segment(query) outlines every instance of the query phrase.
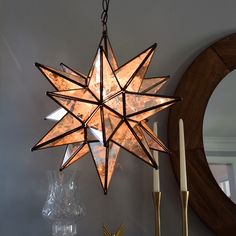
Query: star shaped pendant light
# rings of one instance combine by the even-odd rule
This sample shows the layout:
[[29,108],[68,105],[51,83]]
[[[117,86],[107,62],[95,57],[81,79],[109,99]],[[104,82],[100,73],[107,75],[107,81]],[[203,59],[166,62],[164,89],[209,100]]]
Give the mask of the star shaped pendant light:
[[153,149],[164,152],[168,152],[168,150],[146,123],[147,118],[175,103],[179,98],[163,96],[156,94],[162,86],[167,81],[168,77],[162,77],[144,78],[156,48],[156,43],[125,64],[119,67],[111,46],[106,30],[104,30],[93,64],[87,76],[76,71],[61,63],[62,71],[36,63],[37,68],[41,71],[54,87],[55,91],[46,94],[62,107],[50,114],[47,119],[58,121],[52,128],[31,150],[34,150],[65,145],[67,146],[60,171],[69,166],[90,152],[93,158],[104,192],[106,194],[114,171],[118,155],[121,147],[153,167],[157,169],[157,165],[153,157],[151,149]]

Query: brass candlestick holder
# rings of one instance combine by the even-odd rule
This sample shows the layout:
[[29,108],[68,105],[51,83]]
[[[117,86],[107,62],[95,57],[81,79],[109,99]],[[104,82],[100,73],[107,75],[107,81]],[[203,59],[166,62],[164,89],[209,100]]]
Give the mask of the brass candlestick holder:
[[106,236],[123,236],[124,234],[124,227],[122,224],[115,234],[110,233],[109,230],[106,225],[103,225],[103,235]]
[[182,235],[184,236],[188,236],[188,205],[189,195],[189,191],[181,191],[181,195],[182,209]]
[[155,236],[161,236],[161,232],[160,217],[160,208],[161,196],[161,192],[153,192],[153,198],[155,210]]

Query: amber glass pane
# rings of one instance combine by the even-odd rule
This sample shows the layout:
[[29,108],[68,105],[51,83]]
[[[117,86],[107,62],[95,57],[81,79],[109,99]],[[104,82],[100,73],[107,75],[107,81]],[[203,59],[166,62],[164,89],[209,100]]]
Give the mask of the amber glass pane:
[[72,133],[66,133],[66,134],[59,137],[54,141],[46,142],[41,144],[37,144],[36,147],[36,149],[46,148],[59,146],[74,143],[81,142],[85,140],[84,132],[84,128],[81,127],[80,129],[76,131],[72,131]]
[[162,82],[164,83],[159,84],[147,91],[145,92],[151,94],[155,94],[160,91],[161,87],[162,88],[166,81]]
[[117,116],[109,110],[104,107],[103,109],[104,115],[105,128],[106,136],[106,140],[108,140],[113,133],[113,132],[120,122],[121,120],[121,118]]
[[162,143],[158,137],[147,124],[145,121],[141,121],[141,128],[150,148],[153,149],[164,152],[168,152],[169,151],[167,147]]
[[72,100],[60,97],[56,94],[51,93],[49,96],[51,96],[54,100],[68,111],[72,113],[75,116],[82,121],[86,121],[88,118],[93,112],[97,107],[97,105],[95,104],[86,103],[86,102]]
[[63,169],[67,167],[83,157],[84,156],[89,152],[89,149],[88,144],[87,144],[81,143],[83,144],[74,144],[68,145],[61,167]]
[[103,187],[105,193],[106,192],[109,185],[114,171],[117,159],[119,153],[120,147],[114,143],[109,143],[109,147],[105,147],[99,142],[94,142],[89,144],[91,153],[95,163],[99,177]]
[[115,70],[119,67],[118,66],[114,53],[109,40],[108,37],[103,37],[101,43],[102,48],[103,46],[104,51],[107,56],[108,60],[109,61],[111,66],[113,70]]
[[79,149],[82,147],[83,147],[84,143],[73,143],[75,144],[71,144],[67,145],[63,160],[62,164],[61,166],[65,165],[66,161],[67,163],[68,161],[78,150]]
[[120,94],[111,99],[104,103],[106,104],[106,105],[115,111],[122,115],[123,115],[123,96],[124,95]]
[[145,134],[145,138],[146,138],[150,149],[151,149],[163,152],[169,152],[168,148],[159,140],[159,142],[158,142],[155,140],[150,136],[146,133]]
[[[135,94],[126,93],[126,112],[128,116],[133,118],[134,115],[136,121],[137,119],[137,113],[145,113],[145,110],[155,110],[156,112],[159,111],[156,107],[159,106],[163,109],[166,105],[170,103],[173,103],[177,100],[174,98],[162,97],[158,96]],[[145,117],[140,120],[143,120],[148,117],[143,116]]]
[[[135,132],[139,138],[139,139],[143,145],[143,150],[145,147],[146,151],[148,151],[149,155],[152,156],[152,153],[145,137],[145,136],[142,131],[140,127],[139,126],[135,126],[134,129]],[[150,160],[150,157],[149,158]]]
[[139,90],[145,75],[150,63],[154,53],[154,50],[149,56],[144,59],[143,64],[136,72],[134,77],[131,82],[127,88],[128,91],[134,92],[138,92]]
[[108,188],[114,171],[115,169],[115,167],[118,155],[119,155],[120,147],[116,144],[112,142],[110,142],[109,145],[109,151],[107,155],[108,159],[108,169],[107,184],[107,188]]
[[73,69],[72,69],[66,65],[62,63],[60,65],[62,69],[65,73],[71,74],[77,76],[79,76],[85,79],[86,81],[86,76],[78,72]]
[[149,157],[134,135],[129,128],[126,123],[123,123],[119,128],[112,138],[112,141],[123,147],[125,149],[135,155],[139,158],[150,164],[152,164],[149,158]]
[[86,129],[87,137],[87,139],[85,140],[90,141],[99,141],[95,135],[94,137],[94,135],[88,126]]
[[53,68],[37,64],[37,65],[42,73],[45,75],[54,86],[57,90],[64,90],[81,88],[81,86],[85,86],[86,82],[86,81],[83,77],[70,74],[54,69]]
[[157,135],[155,134],[153,130],[149,127],[146,121],[141,121],[140,124],[141,124],[141,128],[147,132],[152,136],[153,136],[153,137],[158,139]]
[[41,139],[37,144],[36,147],[44,147],[44,145],[45,145],[52,142],[53,141],[57,141],[54,139],[61,139],[61,136],[68,133],[68,132],[72,132],[73,130],[77,129],[81,126],[81,122],[75,118],[70,114],[67,114]]
[[108,97],[113,95],[120,91],[120,87],[115,76],[113,71],[104,53],[102,53],[103,57],[103,99],[109,98]]
[[146,140],[144,135],[139,125],[136,125],[136,123],[129,121],[130,125],[134,128],[133,129],[137,135],[139,140],[143,145],[143,149],[146,149],[146,153],[147,151],[151,157],[152,155],[152,153],[148,145],[147,140]]
[[87,90],[83,89],[77,89],[75,90],[71,90],[55,92],[51,92],[50,94],[56,95],[66,98],[74,100],[86,100],[89,104],[89,102],[93,102],[92,103],[97,101],[93,95]]
[[98,51],[93,64],[90,74],[91,74],[89,80],[89,86],[88,86],[90,90],[94,93],[97,98],[100,99],[101,87],[101,79],[102,81],[101,75],[102,55],[102,50],[98,49]]
[[131,119],[136,121],[140,121],[144,120],[157,113],[176,103],[177,100],[174,100],[172,101],[166,105],[164,103],[161,107],[155,108],[151,110],[144,112],[140,113],[142,114],[133,115],[130,117]]
[[105,135],[103,129],[101,114],[101,110],[99,108],[89,121],[87,125],[89,128],[91,132],[94,136],[95,137],[103,144],[104,142]]
[[106,136],[106,140],[108,139],[113,131],[113,128],[111,123],[110,114],[110,110],[109,110],[105,108],[103,108],[104,118],[105,130]]
[[57,90],[63,90],[74,89],[81,88],[81,86],[77,84],[72,82],[61,76],[43,68],[41,70],[43,73],[50,81]]
[[161,88],[167,81],[168,77],[161,77],[159,78],[145,78],[143,81],[139,91],[142,92],[150,93],[154,94],[158,92]]
[[148,48],[148,49],[130,61],[116,70],[116,76],[121,86],[124,87],[129,80],[139,67],[142,62],[148,54],[152,49],[153,48]]
[[47,116],[44,118],[47,120],[58,121],[60,120],[66,115],[67,111],[63,108],[58,108],[57,110],[51,113]]
[[100,180],[104,189],[105,189],[106,186],[105,185],[106,167],[106,148],[99,142],[91,142],[93,143],[89,143],[91,153],[95,163],[98,174],[100,178]]
[[76,75],[78,74],[74,72],[74,71],[64,64],[61,63],[60,65],[63,71],[66,73],[74,75]]

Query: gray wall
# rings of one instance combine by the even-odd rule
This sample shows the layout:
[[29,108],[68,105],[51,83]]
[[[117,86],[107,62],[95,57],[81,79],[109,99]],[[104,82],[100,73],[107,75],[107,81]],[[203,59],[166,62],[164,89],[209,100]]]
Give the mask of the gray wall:
[[[96,49],[101,33],[101,26],[99,20],[101,9],[101,1],[89,0],[72,0],[68,1],[54,0],[0,0],[0,161],[0,235],[13,236],[23,236],[30,235],[35,236],[50,235],[50,225],[41,218],[41,211],[47,192],[46,170],[58,168],[63,154],[63,149],[59,148],[31,153],[30,148],[51,126],[50,122],[43,121],[43,117],[52,111],[57,106],[45,96],[45,91],[54,90],[33,65],[35,61],[56,67],[62,61],[87,73]],[[109,30],[112,45],[121,64],[156,41],[159,45],[159,53],[154,57],[148,75],[161,75],[170,74],[173,78],[161,93],[172,95],[183,72],[201,50],[219,38],[236,30],[236,19],[235,14],[236,2],[232,0],[182,0],[178,1],[164,0],[128,0],[112,0],[110,9]],[[118,161],[121,166],[114,175],[108,196],[103,196],[90,155],[85,158],[71,168],[79,171],[80,196],[87,208],[87,215],[80,221],[79,235],[102,235],[101,227],[104,222],[114,229],[121,223],[125,223],[126,235],[130,236],[153,235],[154,231],[153,208],[151,195],[152,189],[152,170],[138,160],[123,151]],[[162,229],[165,236],[181,235],[181,217],[179,193],[178,186],[173,175],[168,155],[161,155],[161,186],[163,194],[162,209]],[[190,236],[211,235],[213,234],[205,227],[193,211],[190,211]],[[160,124],[160,135],[166,141],[166,120],[169,113],[165,112],[156,117]]]

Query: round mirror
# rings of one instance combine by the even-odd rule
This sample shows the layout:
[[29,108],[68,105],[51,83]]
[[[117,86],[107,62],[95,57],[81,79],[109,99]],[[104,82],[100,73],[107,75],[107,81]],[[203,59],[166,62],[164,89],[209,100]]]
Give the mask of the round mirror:
[[236,86],[236,69],[226,76],[224,78],[219,84],[214,91],[209,100],[205,113],[203,127],[203,135],[204,147],[207,160],[211,171],[216,181],[224,193],[236,204],[236,110],[235,106],[236,96],[235,90]]
[[[194,61],[186,71],[177,87],[174,95],[183,98],[183,101],[170,109],[168,125],[168,135],[169,147],[171,151],[171,162],[178,181],[179,179],[179,140],[178,121],[181,117],[184,121],[185,131],[186,157],[188,184],[190,194],[189,202],[191,206],[201,218],[213,231],[217,235],[236,236],[236,204],[228,198],[235,199],[234,193],[235,184],[234,173],[234,164],[231,164],[236,160],[236,155],[233,155],[236,145],[230,145],[229,137],[235,137],[235,127],[233,115],[235,111],[235,99],[231,96],[229,91],[232,91],[233,96],[235,86],[231,84],[225,87],[225,81],[233,81],[228,76],[234,77],[236,82],[236,75],[234,71],[236,68],[236,34],[231,35],[216,42],[203,51]],[[221,134],[229,140],[224,142],[222,140],[214,144],[215,149],[210,148],[210,143],[204,144],[204,134],[209,137],[217,137],[217,134]],[[221,156],[229,160],[229,152],[233,161],[225,161],[220,169],[219,161],[213,160],[209,161],[212,156]],[[221,176],[227,176],[232,179],[232,188]],[[219,92],[217,102],[212,102],[218,89],[221,90],[222,86],[226,88]],[[216,180],[213,175],[215,172],[220,173],[220,177]],[[208,108],[212,110],[210,118],[206,113],[209,113]],[[209,168],[208,162],[213,165]],[[228,108],[228,114],[226,114],[226,108]],[[232,125],[229,129],[230,122]],[[217,114],[221,114],[219,118]],[[208,128],[204,128],[207,124]],[[225,190],[226,194],[221,190]]]

